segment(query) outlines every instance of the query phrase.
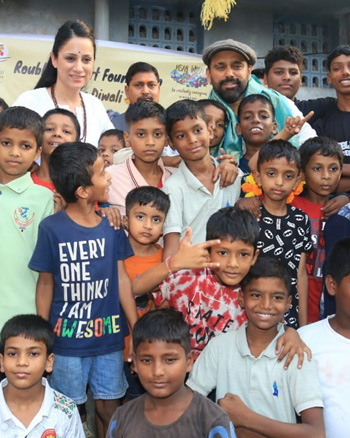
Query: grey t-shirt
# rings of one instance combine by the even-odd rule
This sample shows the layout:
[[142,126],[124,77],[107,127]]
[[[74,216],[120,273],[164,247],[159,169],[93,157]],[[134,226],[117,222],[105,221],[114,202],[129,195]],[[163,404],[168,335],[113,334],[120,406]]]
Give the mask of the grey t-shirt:
[[190,438],[207,438],[211,437],[220,438],[235,438],[236,436],[233,425],[228,416],[221,408],[207,398],[194,391],[192,401],[184,413],[174,422],[168,425],[156,425],[149,422],[144,414],[144,405],[146,394],[143,395],[117,409],[111,420],[107,436],[111,438],[177,438],[181,437]]

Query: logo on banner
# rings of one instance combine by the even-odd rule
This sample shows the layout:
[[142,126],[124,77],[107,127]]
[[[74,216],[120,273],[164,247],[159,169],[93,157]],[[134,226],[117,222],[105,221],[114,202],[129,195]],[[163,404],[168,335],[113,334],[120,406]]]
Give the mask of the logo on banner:
[[4,43],[0,42],[0,62],[4,61],[9,58],[8,53],[8,49],[6,45]]
[[208,85],[208,81],[205,74],[205,69],[196,66],[178,65],[177,64],[176,68],[171,71],[171,78],[176,82],[187,87],[195,88],[199,88]]

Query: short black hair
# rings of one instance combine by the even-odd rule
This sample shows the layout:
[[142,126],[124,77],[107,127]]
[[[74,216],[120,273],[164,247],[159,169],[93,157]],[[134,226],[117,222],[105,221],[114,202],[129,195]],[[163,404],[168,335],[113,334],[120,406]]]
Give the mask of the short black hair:
[[340,240],[335,244],[327,258],[326,263],[326,275],[330,275],[337,283],[339,285],[344,277],[350,274],[350,238],[345,238]]
[[327,58],[327,68],[330,73],[332,61],[336,58],[342,55],[349,56],[350,56],[350,45],[344,44],[345,45],[340,45],[334,48],[330,53]]
[[299,151],[300,156],[301,160],[301,168],[305,171],[307,165],[311,157],[316,153],[326,157],[334,157],[338,160],[341,167],[343,166],[343,151],[338,142],[333,139],[326,137],[314,137],[307,140],[300,146]]
[[252,281],[261,278],[277,278],[283,281],[289,296],[291,293],[291,277],[287,267],[282,261],[276,258],[272,257],[259,256],[255,264],[251,268],[246,276],[241,283],[241,287],[243,291]]
[[75,141],[79,141],[81,134],[81,130],[79,122],[75,114],[68,110],[61,108],[55,108],[46,112],[43,117],[44,123],[51,116],[56,114],[65,116],[69,118],[72,122],[74,126],[76,133],[76,137]]
[[170,207],[170,201],[169,196],[159,189],[155,187],[149,186],[143,186],[136,188],[132,189],[127,195],[125,200],[126,216],[128,216],[131,208],[136,204],[142,205],[146,205],[151,204],[151,207],[154,207],[158,210],[165,213],[166,215]]
[[135,324],[132,333],[133,346],[135,353],[137,353],[137,349],[140,344],[144,342],[163,341],[170,343],[175,343],[180,344],[184,349],[187,356],[190,353],[191,349],[190,333],[189,328],[183,317],[182,313],[171,308],[167,309],[160,309],[149,312],[143,315]]
[[198,117],[204,120],[208,126],[208,121],[203,106],[197,101],[189,99],[185,99],[176,102],[169,106],[166,111],[166,126],[167,132],[169,137],[171,137],[171,130],[174,124],[181,120],[184,120],[187,116],[193,119]]
[[206,240],[221,239],[231,239],[232,241],[241,240],[248,244],[253,246],[256,249],[258,241],[260,229],[257,221],[253,214],[247,210],[241,210],[236,207],[226,207],[219,210],[210,217],[207,223],[206,230]]
[[98,145],[103,137],[115,136],[123,145],[124,148],[125,146],[125,142],[124,138],[123,131],[119,129],[110,129],[103,132],[102,133],[99,138],[98,143]]
[[141,72],[148,72],[153,73],[156,77],[158,82],[160,82],[158,70],[152,65],[148,63],[144,62],[136,62],[130,66],[125,76],[126,83],[129,87],[129,85],[134,75]]
[[0,350],[1,354],[4,354],[5,344],[9,338],[21,336],[27,339],[31,339],[45,344],[47,351],[47,356],[52,353],[54,341],[54,333],[51,324],[40,316],[35,314],[20,314],[22,315],[17,315],[8,320],[4,325],[1,331],[0,338]]
[[91,176],[92,178],[92,167],[98,157],[98,151],[96,147],[88,143],[74,142],[68,142],[60,145],[54,150],[49,159],[49,168],[50,176],[57,192],[61,195],[67,203],[73,203],[77,201],[76,190],[80,187],[87,187],[92,185]]
[[252,94],[243,98],[238,108],[237,113],[237,117],[240,122],[242,112],[244,107],[249,103],[261,102],[269,106],[270,109],[272,114],[273,120],[275,119],[275,109],[270,99],[264,95],[262,94]]
[[0,97],[0,108],[2,111],[8,108],[9,107],[7,103],[4,99]]
[[258,171],[260,170],[260,166],[265,162],[281,158],[285,158],[288,163],[294,162],[298,170],[300,171],[301,167],[300,155],[298,151],[292,144],[287,141],[283,140],[271,140],[262,146],[259,152],[257,166]]
[[125,114],[125,120],[128,127],[137,122],[144,119],[151,118],[157,119],[162,125],[166,126],[166,113],[164,108],[160,104],[153,101],[148,101],[142,100],[130,105],[129,106]]
[[268,52],[265,58],[265,73],[268,74],[274,63],[280,60],[286,61],[298,65],[300,71],[302,70],[304,58],[302,53],[297,47],[293,46],[279,46],[275,47]]
[[41,147],[42,141],[45,125],[42,117],[36,112],[25,107],[19,106],[13,106],[15,107],[10,107],[0,113],[0,133],[4,128],[23,130],[27,130],[31,132],[34,136],[36,140],[37,149]]
[[215,100],[209,99],[202,99],[197,101],[203,108],[205,110],[206,107],[211,105],[215,107],[224,112],[224,116],[225,124],[227,121],[227,115],[225,106],[220,102]]

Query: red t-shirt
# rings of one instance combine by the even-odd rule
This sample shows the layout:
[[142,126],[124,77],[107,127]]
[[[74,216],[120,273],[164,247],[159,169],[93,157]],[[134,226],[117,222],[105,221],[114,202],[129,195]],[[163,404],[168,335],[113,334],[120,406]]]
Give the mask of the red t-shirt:
[[306,264],[309,282],[308,297],[308,322],[315,322],[320,320],[320,303],[323,285],[323,272],[322,270],[325,257],[325,242],[323,232],[325,224],[325,221],[321,219],[322,214],[321,209],[323,205],[312,202],[303,197],[296,196],[291,204],[303,211],[309,216],[311,225],[311,237],[313,244],[313,251],[306,253]]

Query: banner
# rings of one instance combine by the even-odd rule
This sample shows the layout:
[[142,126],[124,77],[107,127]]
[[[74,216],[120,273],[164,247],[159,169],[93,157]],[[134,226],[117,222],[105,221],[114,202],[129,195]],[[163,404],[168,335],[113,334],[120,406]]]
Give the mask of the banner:
[[[125,74],[131,64],[141,61],[148,62],[157,68],[161,81],[160,103],[166,107],[175,101],[182,99],[189,98],[196,100],[206,98],[211,88],[206,78],[204,65],[199,55],[191,54],[129,44],[104,41],[97,41],[97,52],[93,75],[85,91],[99,98],[103,103],[106,109],[124,113],[128,107],[125,101]],[[27,90],[34,88],[40,77],[47,61],[53,44],[53,37],[47,37],[32,35],[12,35],[0,34],[0,96],[11,106],[18,95]]]

